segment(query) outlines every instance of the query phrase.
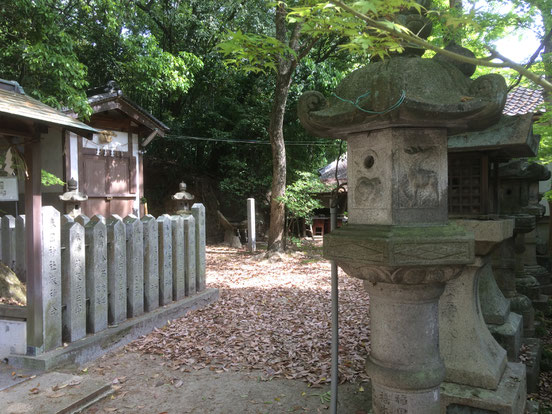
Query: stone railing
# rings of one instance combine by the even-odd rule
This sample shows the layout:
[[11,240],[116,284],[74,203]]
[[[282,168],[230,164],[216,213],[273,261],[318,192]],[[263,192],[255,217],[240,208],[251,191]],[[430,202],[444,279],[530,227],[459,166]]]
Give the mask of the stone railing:
[[[100,215],[89,218],[83,215],[74,218],[61,214],[49,205],[42,208],[42,258],[41,293],[44,318],[43,325],[44,352],[60,346],[65,342],[73,342],[89,334],[93,334],[124,321],[199,292],[205,290],[205,210],[203,204],[194,204],[191,215],[163,215],[157,218],[147,215],[140,219],[132,215],[122,218],[115,215],[105,218]],[[27,279],[25,255],[25,216],[3,216],[0,221],[0,259],[15,272],[23,282]]]

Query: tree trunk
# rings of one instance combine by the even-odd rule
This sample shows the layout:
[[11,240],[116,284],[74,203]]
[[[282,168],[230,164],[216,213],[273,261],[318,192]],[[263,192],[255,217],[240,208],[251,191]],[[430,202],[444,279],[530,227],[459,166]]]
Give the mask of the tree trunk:
[[284,141],[283,126],[284,117],[289,90],[293,71],[289,67],[284,71],[278,70],[273,104],[270,117],[269,134],[272,151],[273,170],[271,191],[270,210],[270,220],[268,236],[268,251],[282,251],[284,247],[283,244],[283,237],[285,221],[285,205],[277,198],[284,195],[286,183],[286,154]]

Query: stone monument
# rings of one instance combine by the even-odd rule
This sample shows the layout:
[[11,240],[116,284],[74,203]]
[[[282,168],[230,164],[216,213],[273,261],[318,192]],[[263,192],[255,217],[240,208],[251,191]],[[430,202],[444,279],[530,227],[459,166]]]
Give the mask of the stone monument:
[[404,54],[371,63],[346,77],[328,101],[318,92],[307,92],[299,100],[299,116],[305,128],[315,135],[348,140],[349,225],[324,236],[324,256],[338,264],[349,275],[362,279],[370,295],[372,350],[366,367],[372,379],[372,409],[375,414],[390,413],[432,414],[441,412],[440,387],[445,377],[445,365],[439,353],[439,299],[448,282],[458,277],[466,266],[474,262],[474,235],[456,224],[447,222],[447,138],[450,134],[486,128],[499,120],[506,96],[506,84],[499,75],[486,75],[474,80],[468,79],[474,68],[456,64],[443,58],[423,59],[407,50]]

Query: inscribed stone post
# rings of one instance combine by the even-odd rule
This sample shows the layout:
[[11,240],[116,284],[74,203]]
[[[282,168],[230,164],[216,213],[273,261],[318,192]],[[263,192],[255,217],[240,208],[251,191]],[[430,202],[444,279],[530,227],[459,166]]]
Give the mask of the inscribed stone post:
[[2,236],[1,238],[2,230],[2,221],[0,217],[0,261],[3,261],[2,252],[3,248],[2,247]]
[[127,271],[126,267],[127,263],[126,250],[126,231],[122,219],[117,215],[112,215],[107,221],[107,257],[108,266],[107,270],[108,278],[108,322],[111,324],[117,324],[124,321],[127,317]]
[[173,286],[173,299],[176,301],[185,297],[185,259],[184,236],[184,224],[182,216],[176,215],[171,217],[172,241],[172,264]]
[[2,241],[2,260],[4,264],[13,270],[15,266],[14,259],[15,261],[15,217],[10,215],[2,216],[2,235],[1,233]]
[[173,286],[172,265],[172,229],[170,215],[164,214],[157,219],[158,230],[159,280],[159,301],[160,305],[166,305],[172,301]]
[[247,212],[248,234],[248,238],[247,247],[250,252],[256,252],[256,235],[255,212],[255,198],[247,198]]
[[144,270],[143,266],[144,262],[143,227],[142,222],[135,215],[128,215],[124,220],[126,231],[127,274],[127,313],[128,317],[135,317],[144,313]]
[[156,219],[150,215],[146,215],[141,218],[143,226],[144,264],[144,307],[146,312],[149,312],[159,307],[159,279],[158,256],[158,231]]
[[90,219],[86,215],[80,214],[82,215],[78,215],[74,220],[79,223],[84,227],[89,223]]
[[65,219],[61,229],[61,244],[62,248],[61,259],[62,281],[62,336],[64,342],[73,342],[86,336],[86,297],[85,274],[85,231],[82,225],[71,220]]
[[20,215],[16,217],[15,238],[15,267],[14,271],[19,279],[23,282],[26,282],[26,247],[25,249],[26,238],[25,215]]
[[196,226],[194,217],[190,215],[183,216],[184,228],[184,240],[185,262],[185,287],[186,297],[196,293],[196,273],[197,269],[196,264],[196,251],[195,232]]
[[[86,290],[89,301],[89,306],[87,316],[87,331],[91,333],[97,333],[107,328],[108,324],[107,278],[107,232],[104,218],[100,215],[95,215],[85,226],[86,256]],[[75,220],[78,222],[80,216]]]
[[206,241],[205,218],[205,208],[203,204],[199,203],[195,203],[192,207],[191,211],[195,219],[196,233],[195,235],[196,239],[196,288],[198,292],[203,291],[206,286]]
[[62,304],[61,265],[60,238],[60,214],[56,209],[51,206],[44,206],[42,210],[42,275],[43,319],[44,351],[48,351],[62,345],[62,314],[61,310]]

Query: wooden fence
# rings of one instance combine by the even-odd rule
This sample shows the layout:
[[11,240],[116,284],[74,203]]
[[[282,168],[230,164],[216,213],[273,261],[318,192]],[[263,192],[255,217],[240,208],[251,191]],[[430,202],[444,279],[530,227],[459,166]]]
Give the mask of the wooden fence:
[[[60,214],[55,208],[48,206],[42,207],[42,272],[43,342],[45,351],[61,346],[63,342],[73,342],[87,335],[99,332],[124,321],[199,292],[205,290],[205,210],[203,204],[193,204],[191,215],[161,216],[156,218],[148,214],[140,219],[133,215],[122,218],[115,215],[108,218],[98,215],[91,218],[82,215],[73,220],[70,216]],[[25,240],[25,216],[5,216],[0,219],[0,259],[15,272],[22,281],[26,281]]]

